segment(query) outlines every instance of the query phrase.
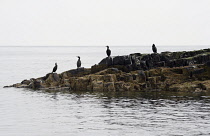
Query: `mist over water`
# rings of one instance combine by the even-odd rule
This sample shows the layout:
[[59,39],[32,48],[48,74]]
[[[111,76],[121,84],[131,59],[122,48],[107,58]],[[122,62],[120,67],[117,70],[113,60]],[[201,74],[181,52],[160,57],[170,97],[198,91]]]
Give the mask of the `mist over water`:
[[[97,135],[104,136],[111,135],[134,136],[138,135],[155,136],[182,135],[186,136],[199,135],[210,135],[210,93],[199,93],[153,92],[146,92],[142,93],[138,92],[73,92],[37,91],[25,89],[7,88],[3,88],[4,85],[9,85],[15,83],[20,82],[24,79],[37,78],[51,72],[55,62],[59,63],[57,73],[60,73],[76,67],[77,56],[81,56],[82,66],[89,68],[101,60],[106,57],[106,47],[86,47],[0,47],[0,60],[1,64],[0,79],[0,119],[0,135],[9,136],[35,136],[39,135],[52,136],[61,136],[72,135],[70,136]],[[151,47],[126,46],[109,46],[112,51],[112,56],[125,55],[138,52],[143,53],[152,53]],[[207,46],[196,46],[192,47],[188,46],[157,46],[158,52],[167,51],[185,51],[208,48]]]

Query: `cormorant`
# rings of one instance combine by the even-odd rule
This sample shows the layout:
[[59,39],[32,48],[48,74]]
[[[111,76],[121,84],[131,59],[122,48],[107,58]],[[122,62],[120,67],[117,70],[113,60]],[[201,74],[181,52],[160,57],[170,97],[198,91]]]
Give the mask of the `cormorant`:
[[109,46],[106,46],[107,48],[106,52],[108,57],[110,57],[111,53],[111,49],[110,51]]
[[76,56],[78,57],[77,66],[77,68],[81,67],[81,63],[80,56]]
[[57,63],[55,63],[55,65],[53,69],[52,73],[55,72],[56,72],[57,68]]
[[154,43],[152,46],[152,49],[155,54],[156,52],[157,54],[157,49]]

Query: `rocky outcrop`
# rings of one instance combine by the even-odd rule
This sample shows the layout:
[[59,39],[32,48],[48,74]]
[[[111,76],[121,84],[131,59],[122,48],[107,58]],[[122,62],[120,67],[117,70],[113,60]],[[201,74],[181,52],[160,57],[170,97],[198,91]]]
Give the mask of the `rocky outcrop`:
[[203,50],[193,51],[185,52],[187,51],[179,52],[163,52],[159,54],[155,53],[151,54],[146,54],[136,53],[128,55],[122,56],[116,56],[109,58],[108,57],[103,59],[99,64],[99,66],[123,66],[127,68],[126,70],[130,71],[137,70],[148,70],[152,68],[163,67],[175,67],[186,66],[194,64],[202,64],[210,60],[210,49],[205,49]]
[[64,72],[60,74],[54,73],[49,73],[42,77],[36,79],[24,80],[20,83],[15,84],[10,86],[4,86],[7,87],[27,88],[36,89],[53,89],[60,90],[83,91],[188,91],[193,92],[210,91],[210,49],[205,49],[203,50],[194,51],[186,52],[163,52],[159,54],[144,54],[136,53],[124,56],[120,56],[110,57],[105,58],[97,65],[95,65],[88,69],[83,68],[71,70]]

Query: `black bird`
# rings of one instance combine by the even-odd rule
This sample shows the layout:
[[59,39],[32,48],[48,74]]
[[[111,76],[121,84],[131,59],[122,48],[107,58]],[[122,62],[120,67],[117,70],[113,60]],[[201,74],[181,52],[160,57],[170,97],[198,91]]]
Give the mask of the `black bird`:
[[154,43],[152,46],[152,49],[155,54],[156,52],[157,54],[157,49]]
[[55,63],[55,65],[53,69],[52,73],[55,72],[56,72],[58,65],[57,67],[57,63]]
[[111,49],[110,51],[109,46],[106,46],[107,48],[106,52],[108,57],[110,57],[111,53]]
[[77,68],[81,67],[81,63],[80,56],[76,56],[78,57],[77,66]]

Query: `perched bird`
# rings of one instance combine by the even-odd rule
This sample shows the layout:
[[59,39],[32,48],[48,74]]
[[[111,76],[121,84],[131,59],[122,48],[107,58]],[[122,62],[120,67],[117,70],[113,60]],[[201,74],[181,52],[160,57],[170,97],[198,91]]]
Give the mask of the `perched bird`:
[[81,63],[80,56],[76,56],[78,57],[77,66],[77,68],[81,67]]
[[108,57],[110,57],[111,53],[111,49],[110,51],[109,46],[106,46],[107,48],[106,52]]
[[155,54],[156,52],[157,54],[157,49],[154,43],[152,46],[152,49]]
[[55,72],[56,72],[58,65],[57,67],[57,63],[55,63],[55,65],[53,69],[52,73]]

